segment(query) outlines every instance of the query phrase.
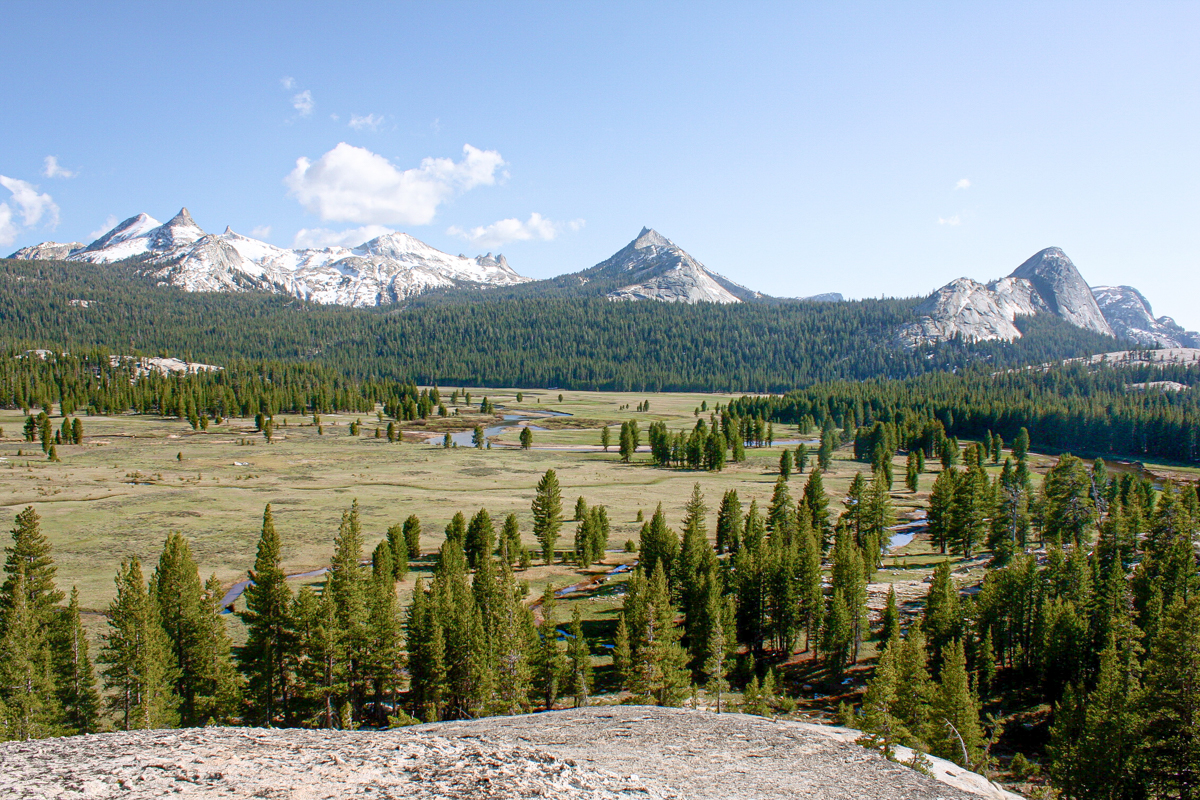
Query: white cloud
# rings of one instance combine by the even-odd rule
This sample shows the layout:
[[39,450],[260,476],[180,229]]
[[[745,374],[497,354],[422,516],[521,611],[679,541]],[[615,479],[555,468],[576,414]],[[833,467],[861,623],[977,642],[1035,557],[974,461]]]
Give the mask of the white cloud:
[[366,225],[361,227],[338,231],[323,228],[303,229],[297,232],[293,242],[293,248],[306,249],[317,249],[336,246],[347,247],[355,247],[377,237],[396,232],[390,228],[380,225]]
[[527,221],[511,218],[498,221],[487,226],[481,226],[466,230],[453,225],[447,230],[448,234],[466,239],[474,246],[484,248],[495,248],[514,241],[542,240],[546,241],[553,240],[564,228],[574,231],[583,227],[585,221],[577,219],[567,223],[557,223],[545,218],[537,212],[533,212]]
[[10,245],[15,241],[20,229],[13,221],[12,210],[6,203],[0,203],[0,246],[5,246]]
[[257,238],[264,239],[271,235],[272,227],[269,225],[262,225],[254,227],[250,232],[250,235]]
[[373,131],[378,129],[385,119],[383,116],[378,116],[372,113],[365,116],[361,116],[352,114],[348,125],[355,130],[360,130],[367,128]]
[[960,218],[957,214],[953,216],[944,218],[940,216],[936,222],[940,225],[957,226],[961,224]]
[[51,228],[59,223],[59,209],[48,193],[38,193],[37,187],[24,181],[0,175],[0,185],[12,192],[12,199],[19,209],[25,226],[32,226],[37,224],[45,214],[48,218],[47,223]]
[[64,168],[59,165],[56,156],[45,156],[44,163],[43,176],[50,178],[71,178],[75,176],[75,172]]
[[109,214],[99,228],[88,234],[88,242],[96,240],[115,227],[119,220],[115,215]]
[[955,186],[955,190],[964,189],[968,189],[971,185],[971,181],[967,178],[962,178],[956,182]]
[[505,163],[498,152],[480,150],[468,144],[463,147],[464,158],[457,162],[449,158],[425,158],[416,169],[400,170],[384,157],[367,150],[342,142],[314,162],[302,157],[284,181],[290,191],[307,210],[324,220],[383,225],[425,225],[432,221],[440,204],[479,185],[494,185],[497,171]]
[[315,103],[310,90],[305,90],[292,97],[292,104],[294,109],[302,116],[309,116],[315,107]]
[[[13,242],[22,229],[34,226],[45,216],[47,225],[52,228],[59,223],[59,209],[49,194],[39,193],[36,187],[24,181],[0,175],[0,185],[11,192],[13,207],[6,202],[0,204],[0,245],[7,245]],[[22,221],[18,224],[14,217],[18,212]]]
[[286,90],[292,90],[295,86],[295,79],[289,76],[286,76],[280,79],[281,86]]

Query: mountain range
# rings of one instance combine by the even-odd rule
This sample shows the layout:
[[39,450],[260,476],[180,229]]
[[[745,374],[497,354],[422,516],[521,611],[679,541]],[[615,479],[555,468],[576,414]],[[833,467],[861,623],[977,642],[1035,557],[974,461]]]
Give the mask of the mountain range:
[[1053,314],[1082,329],[1135,342],[1146,347],[1200,347],[1200,333],[1186,331],[1169,317],[1154,318],[1149,302],[1133,287],[1089,287],[1070,258],[1059,247],[1049,247],[1033,255],[1008,276],[984,284],[970,278],[959,278],[937,290],[916,308],[917,319],[901,328],[896,335],[898,343],[909,346],[938,342],[954,337],[978,341],[1014,340],[1022,336],[1015,319],[1040,314]]
[[[775,299],[743,287],[713,272],[658,232],[645,227],[630,244],[593,268],[543,281],[533,281],[511,269],[503,255],[451,256],[404,233],[389,233],[352,248],[285,249],[226,230],[219,235],[203,232],[185,208],[164,224],[143,213],[126,220],[90,244],[46,242],[18,250],[9,257],[109,263],[137,258],[144,271],[161,282],[192,291],[234,291],[254,289],[281,292],[314,302],[364,307],[392,304],[435,291],[526,288],[521,295],[605,296],[613,300],[653,300],[690,303],[731,303]],[[841,294],[831,293],[806,299],[821,301],[841,301]]]
[[[159,282],[198,292],[259,290],[283,293],[316,303],[371,307],[402,302],[424,295],[474,296],[485,290],[488,297],[602,297],[615,301],[655,300],[665,302],[730,304],[747,302],[842,301],[842,295],[833,293],[804,298],[775,298],[744,287],[711,270],[657,231],[647,228],[610,258],[581,271],[536,281],[518,274],[501,255],[451,256],[405,233],[388,233],[351,248],[285,249],[231,231],[206,234],[185,208],[164,224],[143,213],[126,220],[89,244],[47,242],[17,250],[10,259],[46,259],[100,263],[134,260],[139,269]],[[896,330],[895,343],[910,347],[958,338],[980,341],[1020,339],[1019,317],[1052,314],[1083,330],[1129,340],[1146,347],[1200,347],[1200,333],[1187,331],[1169,317],[1154,317],[1149,301],[1131,285],[1090,287],[1062,249],[1052,246],[1033,255],[1008,276],[985,284],[964,276],[935,291],[915,309],[915,319]]]

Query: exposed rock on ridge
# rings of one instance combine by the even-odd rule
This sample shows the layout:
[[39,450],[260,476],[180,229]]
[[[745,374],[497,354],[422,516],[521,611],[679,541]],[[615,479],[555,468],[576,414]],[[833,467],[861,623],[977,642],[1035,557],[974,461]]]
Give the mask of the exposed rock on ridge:
[[983,284],[969,278],[960,278],[939,289],[916,309],[917,320],[901,328],[897,335],[899,342],[909,346],[945,340],[956,335],[974,341],[1015,340],[1021,335],[1015,324],[1016,317],[1045,313],[1058,315],[1077,327],[1112,337],[1114,332],[1077,268],[1060,248],[1052,247],[1040,251],[1022,264],[1008,277]]
[[1136,289],[1130,286],[1100,286],[1091,289],[1098,306],[1117,336],[1134,340],[1140,345],[1159,348],[1200,348],[1200,333],[1186,330],[1168,316],[1154,317],[1149,301]]
[[934,780],[852,743],[857,731],[735,714],[632,706],[614,706],[437,724],[381,732],[222,728],[129,732],[0,744],[0,795],[16,798],[120,798],[127,800],[162,797],[379,798],[687,798],[691,800],[771,800],[800,797],[822,800],[1010,799],[1016,798],[980,776],[932,758]]
[[621,277],[631,282],[605,295],[611,300],[632,300],[647,299],[671,302],[697,303],[701,302],[736,303],[747,297],[760,296],[709,271],[681,248],[652,229],[643,228],[638,237],[612,257],[582,274],[590,278],[609,275]]
[[281,248],[236,233],[228,228],[221,234],[205,234],[185,208],[164,225],[143,213],[124,221],[86,247],[48,243],[16,252],[10,257],[27,259],[50,258],[105,263],[140,257],[148,273],[160,281],[191,291],[236,291],[254,289],[282,292],[314,302],[358,306],[372,306],[396,302],[435,288],[505,286],[529,281],[511,269],[502,255],[471,258],[446,254],[402,232],[383,235],[354,248],[335,247],[297,250]]
[[24,260],[63,260],[69,255],[82,249],[87,245],[77,242],[66,243],[48,242],[50,241],[22,248],[11,254],[9,258]]

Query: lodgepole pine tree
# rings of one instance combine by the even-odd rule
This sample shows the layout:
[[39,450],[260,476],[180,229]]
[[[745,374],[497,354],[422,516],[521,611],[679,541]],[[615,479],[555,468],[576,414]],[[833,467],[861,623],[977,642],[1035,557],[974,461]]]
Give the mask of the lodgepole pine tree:
[[107,611],[109,630],[104,636],[100,660],[105,667],[102,673],[109,695],[109,708],[118,714],[120,727],[125,730],[171,727],[178,722],[176,710],[178,699],[173,689],[175,678],[169,641],[161,623],[159,613],[149,592],[138,559],[132,557],[123,561],[115,580],[117,592]]
[[567,648],[567,673],[566,690],[573,697],[575,709],[587,706],[592,686],[592,673],[590,649],[587,641],[584,636],[581,613],[577,605],[573,608]]
[[541,700],[545,709],[552,710],[559,695],[561,685],[567,671],[567,663],[558,640],[557,619],[556,612],[557,604],[552,584],[548,585],[543,594],[540,607],[542,618],[537,627],[538,640],[532,660],[535,692]]
[[7,610],[5,630],[0,638],[0,697],[7,712],[3,723],[8,737],[22,741],[56,735],[60,730],[63,712],[56,696],[45,632],[28,597],[25,582],[23,564],[18,564],[16,573],[8,583],[11,593]]
[[81,621],[77,588],[72,587],[69,604],[51,629],[50,648],[57,694],[62,708],[64,726],[73,734],[97,733],[100,728],[101,699],[97,689],[94,668],[89,653],[89,643]]
[[534,499],[532,503],[532,512],[534,520],[534,535],[541,546],[543,559],[547,565],[553,562],[554,552],[562,522],[562,512],[561,491],[557,476],[553,469],[549,469],[538,482]]
[[271,506],[266,504],[254,567],[248,574],[249,583],[243,594],[247,609],[239,614],[247,628],[247,642],[238,653],[243,672],[247,677],[247,715],[251,720],[269,725],[288,720],[290,715],[289,700],[292,691],[289,669],[289,653],[293,645],[291,612],[293,597],[281,565],[281,542],[274,525]]

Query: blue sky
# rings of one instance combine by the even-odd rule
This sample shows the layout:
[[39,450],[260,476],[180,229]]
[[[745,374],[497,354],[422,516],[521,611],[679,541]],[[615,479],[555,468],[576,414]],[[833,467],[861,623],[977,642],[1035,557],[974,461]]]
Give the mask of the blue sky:
[[348,240],[383,227],[402,230],[453,254],[501,251],[523,275],[546,277],[591,266],[626,244],[644,224],[656,228],[719,273],[755,289],[788,297],[836,290],[852,297],[923,294],[956,277],[997,278],[1043,247],[1062,246],[1092,284],[1129,283],[1143,290],[1158,312],[1200,328],[1200,4],[1000,3],[666,3],[96,4],[11,2],[3,8],[8,76],[0,88],[4,125],[0,140],[0,250],[46,240],[86,240],[108,220],[146,212],[164,221],[185,204],[205,230],[233,229],[283,246]]

